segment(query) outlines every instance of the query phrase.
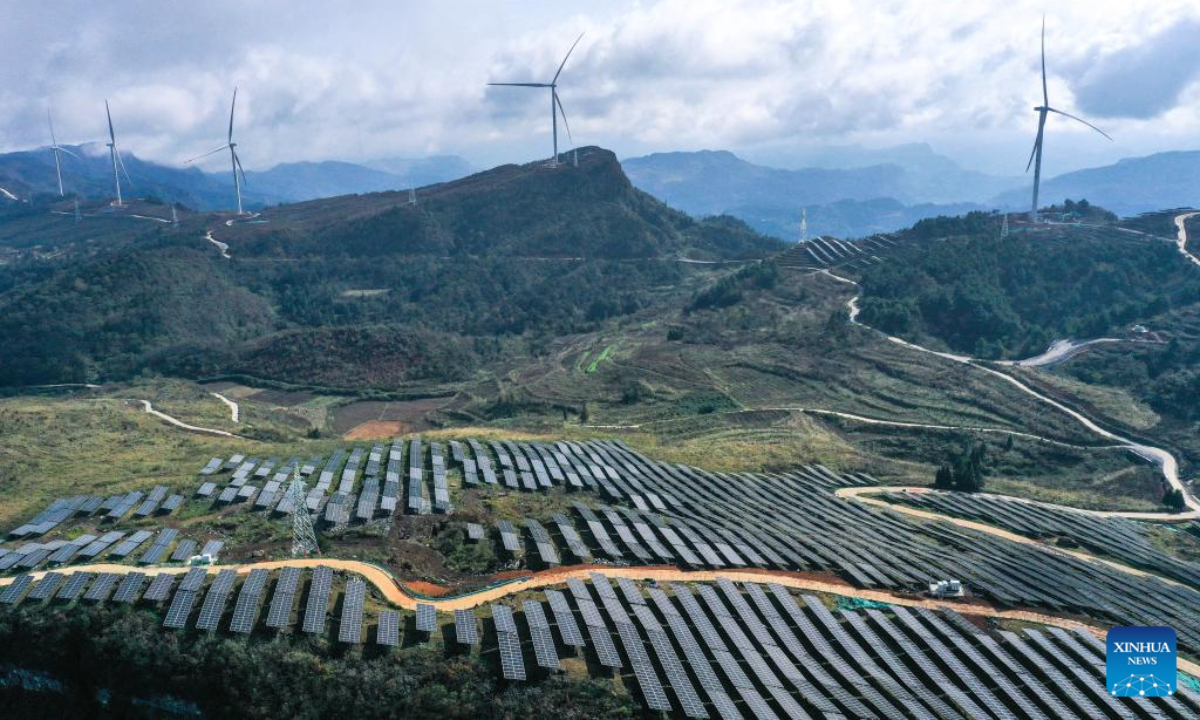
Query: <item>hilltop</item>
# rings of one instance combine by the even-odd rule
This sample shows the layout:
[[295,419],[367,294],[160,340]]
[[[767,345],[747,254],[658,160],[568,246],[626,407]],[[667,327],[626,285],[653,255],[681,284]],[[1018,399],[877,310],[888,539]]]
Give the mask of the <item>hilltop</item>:
[[[421,189],[416,206],[401,192],[345,196],[271,208],[254,219],[226,224],[220,216],[186,215],[178,225],[135,218],[131,209],[75,223],[69,215],[51,215],[52,206],[24,207],[5,224],[25,229],[1,236],[11,259],[0,274],[0,339],[13,352],[0,375],[0,385],[16,385],[123,378],[148,368],[190,377],[239,372],[288,382],[345,387],[393,387],[406,381],[464,379],[484,364],[495,364],[536,337],[594,329],[604,322],[656,307],[688,292],[689,279],[705,271],[676,261],[680,258],[711,260],[763,258],[782,246],[731,219],[693,220],[632,187],[612,153],[596,148],[580,149],[578,166],[510,165]],[[207,231],[228,244],[232,260],[225,260],[204,238]]]

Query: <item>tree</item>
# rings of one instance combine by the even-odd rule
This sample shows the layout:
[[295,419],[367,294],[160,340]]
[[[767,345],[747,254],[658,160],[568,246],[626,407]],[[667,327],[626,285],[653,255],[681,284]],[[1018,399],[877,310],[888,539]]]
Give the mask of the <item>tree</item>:
[[1177,489],[1173,489],[1166,492],[1163,499],[1163,504],[1171,510],[1176,512],[1184,510],[1186,506],[1185,499],[1181,490]]
[[952,467],[944,464],[938,468],[935,477],[934,488],[938,489],[947,490],[953,489],[954,485],[954,475]]

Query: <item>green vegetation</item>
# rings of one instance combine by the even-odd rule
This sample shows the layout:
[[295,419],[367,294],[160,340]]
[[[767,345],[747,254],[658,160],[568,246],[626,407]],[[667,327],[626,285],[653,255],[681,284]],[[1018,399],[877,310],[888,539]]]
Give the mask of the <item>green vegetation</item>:
[[[229,637],[223,634],[163,632],[159,614],[109,605],[77,605],[67,609],[26,606],[0,614],[0,663],[46,672],[66,685],[62,694],[4,692],[0,699],[14,717],[48,713],[61,717],[127,717],[139,713],[132,699],[146,699],[147,692],[196,705],[206,716],[218,718],[311,718],[352,716],[358,718],[536,718],[573,719],[624,717],[636,714],[632,697],[614,694],[611,681],[562,676],[534,684],[503,685],[489,662],[475,655],[447,655],[419,645],[382,653],[373,650],[343,651],[324,638],[309,640],[290,635],[278,639]],[[107,707],[99,704],[96,692],[106,690],[111,699]]]
[[998,238],[993,216],[974,212],[963,218],[941,218],[920,222],[904,235],[915,242],[887,262],[870,267],[863,275],[862,321],[890,333],[916,339],[935,338],[953,350],[987,358],[1022,357],[1038,354],[1057,338],[1090,338],[1123,331],[1132,323],[1143,322],[1165,311],[1200,301],[1200,276],[1180,260],[1175,248],[1165,243],[1143,239],[1103,226],[1056,227]]
[[939,467],[935,476],[934,487],[938,489],[965,492],[979,492],[983,490],[985,478],[986,445],[982,442],[966,448]]

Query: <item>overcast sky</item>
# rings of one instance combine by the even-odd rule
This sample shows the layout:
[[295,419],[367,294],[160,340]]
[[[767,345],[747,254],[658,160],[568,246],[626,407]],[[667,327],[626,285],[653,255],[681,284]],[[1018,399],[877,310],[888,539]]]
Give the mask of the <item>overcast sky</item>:
[[1037,124],[1033,106],[1040,103],[1037,36],[1045,12],[1050,104],[1088,118],[1116,138],[1112,143],[1067,119],[1051,117],[1046,144],[1046,173],[1053,174],[1159,150],[1200,148],[1200,5],[1193,0],[955,1],[934,12],[932,2],[723,0],[597,1],[277,2],[207,0],[189,4],[127,0],[117,3],[1,1],[0,151],[48,144],[45,110],[52,107],[60,142],[99,140],[105,134],[103,101],[109,98],[121,146],[142,157],[174,164],[223,143],[233,86],[239,85],[236,137],[245,166],[260,170],[280,161],[459,154],[479,166],[548,156],[550,143],[548,91],[485,87],[488,81],[548,81],[576,35],[586,33],[560,78],[560,93],[576,143],[607,146],[623,157],[666,150],[730,149],[756,160],[794,166],[812,147],[925,142],[966,166],[1007,175],[1023,171]]

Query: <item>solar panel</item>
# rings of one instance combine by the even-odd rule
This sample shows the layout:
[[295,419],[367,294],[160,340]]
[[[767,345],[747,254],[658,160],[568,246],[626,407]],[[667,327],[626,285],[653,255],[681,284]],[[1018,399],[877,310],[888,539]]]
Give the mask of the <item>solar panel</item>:
[[130,572],[125,575],[118,587],[113,599],[115,602],[129,604],[136,602],[146,578],[145,574],[138,572]]
[[573,613],[565,597],[561,592],[554,590],[546,590],[545,594],[550,603],[560,635],[564,644],[573,647],[583,647],[585,643],[581,634]]
[[18,575],[7,588],[5,588],[4,593],[0,593],[0,603],[7,605],[17,605],[24,594],[26,589],[29,589],[30,583],[34,582],[34,576],[30,575]]
[[324,632],[328,607],[328,599],[332,588],[333,570],[326,566],[318,566],[314,571],[302,626],[303,631],[308,633],[317,634]]
[[659,678],[647,653],[643,642],[634,625],[630,623],[617,623],[618,632],[634,670],[635,675],[647,705],[650,709],[670,712],[672,707]]
[[527,621],[529,625],[530,633],[538,666],[550,670],[559,670],[560,666],[549,624],[545,616],[543,607],[540,602],[533,600],[526,600],[523,604]]
[[189,616],[199,595],[198,591],[184,590],[180,588],[175,594],[164,621],[164,627],[171,629],[181,629],[185,627]]
[[199,617],[196,624],[196,630],[212,631],[216,630],[237,576],[236,570],[230,569],[220,570],[214,581],[209,587],[201,608]]
[[74,573],[68,577],[66,584],[59,591],[56,597],[59,600],[72,601],[78,598],[84,587],[94,576],[92,573]]
[[183,579],[180,586],[180,591],[188,591],[195,592],[200,590],[207,574],[205,568],[199,567],[195,567],[188,570]]
[[482,525],[475,523],[467,523],[467,535],[469,540],[474,541],[479,541],[484,539],[484,531]]
[[99,602],[103,602],[107,600],[112,593],[116,584],[120,578],[120,575],[113,573],[100,573],[87,592],[84,596],[84,600]]
[[376,639],[377,644],[386,646],[395,647],[399,645],[399,615],[397,611],[389,609],[380,610]]
[[518,631],[511,607],[505,605],[493,603],[491,607],[494,622],[497,632],[508,632],[515,633]]
[[166,600],[174,583],[175,576],[171,574],[164,573],[154,576],[149,587],[143,597],[144,600],[152,602],[162,602]]
[[501,661],[502,675],[507,680],[518,680],[522,681],[526,680],[526,675],[518,636],[516,632],[498,632],[498,645]]
[[266,627],[283,628],[290,624],[291,610],[302,573],[301,568],[289,567],[283,569],[274,591],[266,622]]
[[175,550],[170,557],[171,562],[184,562],[196,554],[196,549],[198,545],[198,541],[191,539],[185,539],[180,541]]
[[251,571],[241,588],[230,625],[230,631],[246,635],[252,631],[259,602],[269,576],[269,571],[260,568]]
[[48,572],[34,584],[27,597],[28,600],[48,600],[58,588],[64,579],[64,575],[57,572]]
[[422,603],[417,605],[416,612],[416,628],[418,632],[429,633],[435,632],[436,628],[436,611],[434,605]]
[[347,583],[346,590],[343,600],[342,611],[339,623],[339,642],[351,644],[357,644],[361,642],[361,632],[366,586],[362,579],[356,577],[350,579]]
[[[123,558],[129,555],[154,534],[149,531],[141,530],[136,532],[120,543],[113,549],[110,555],[113,558]],[[89,549],[84,549],[83,554],[87,553]]]
[[455,617],[456,639],[459,644],[466,645],[473,645],[478,644],[479,639],[474,611],[470,609],[460,609],[455,611]]
[[224,541],[220,540],[211,540],[206,542],[201,551],[201,554],[211,556],[215,562],[224,546]]

